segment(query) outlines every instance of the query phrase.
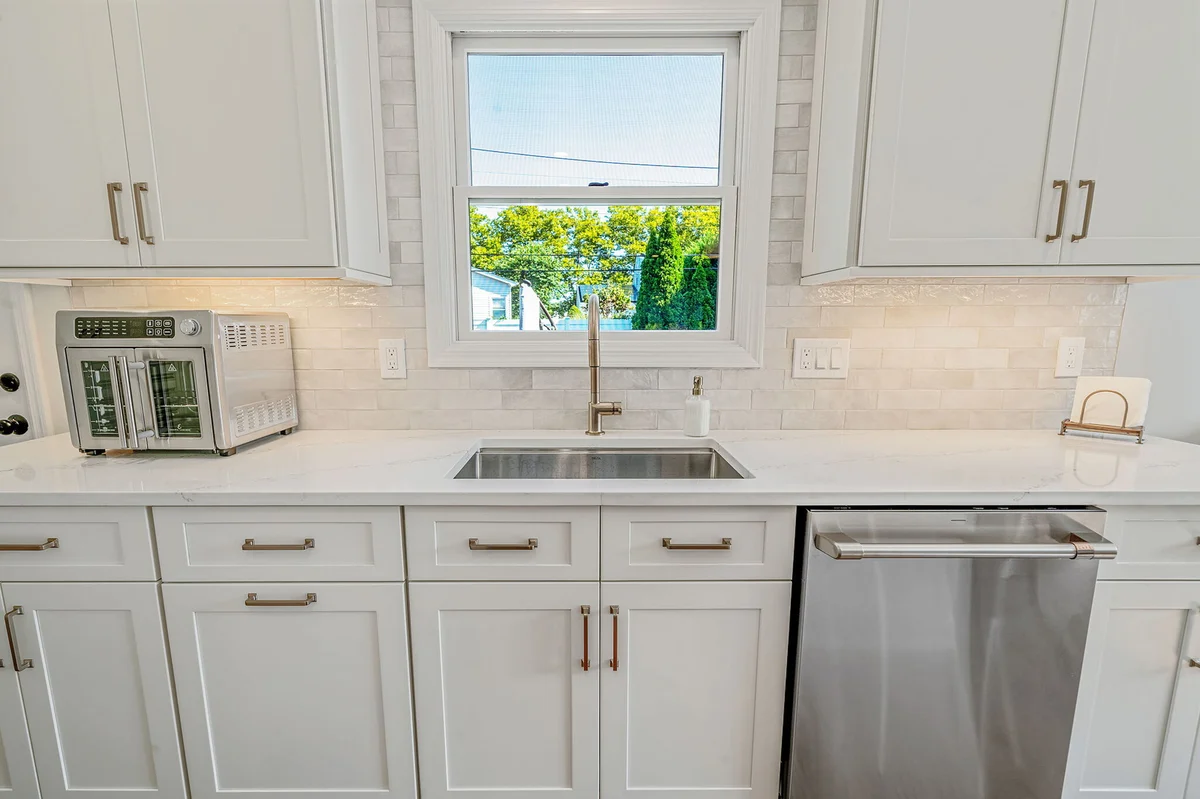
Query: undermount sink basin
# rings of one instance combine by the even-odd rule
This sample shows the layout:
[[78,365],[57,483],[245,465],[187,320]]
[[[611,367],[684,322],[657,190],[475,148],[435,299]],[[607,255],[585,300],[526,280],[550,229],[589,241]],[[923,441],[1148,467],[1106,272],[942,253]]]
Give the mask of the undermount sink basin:
[[475,452],[455,475],[454,479],[741,479],[750,476],[713,447],[673,448],[566,448],[556,447],[536,448],[524,447],[516,448],[483,446]]

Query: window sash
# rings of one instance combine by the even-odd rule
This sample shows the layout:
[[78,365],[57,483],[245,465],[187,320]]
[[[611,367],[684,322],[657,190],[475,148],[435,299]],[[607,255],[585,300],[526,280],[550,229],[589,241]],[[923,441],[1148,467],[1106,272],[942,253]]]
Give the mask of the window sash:
[[[614,54],[723,54],[723,65],[722,119],[718,179],[718,186],[737,186],[736,162],[738,103],[738,88],[740,84],[740,36],[657,36],[653,37],[577,36],[482,35],[460,34],[451,39],[455,102],[454,108],[456,167],[456,185],[471,185],[471,149],[469,119],[469,98],[467,74],[467,54],[472,53],[527,55]],[[667,191],[681,187],[663,186]]]
[[688,205],[711,203],[721,205],[720,240],[718,255],[721,270],[718,281],[717,324],[715,331],[612,331],[606,334],[630,340],[657,339],[668,333],[672,338],[700,340],[730,339],[732,329],[734,272],[738,267],[733,261],[736,245],[737,191],[734,187],[519,187],[503,186],[459,186],[454,189],[456,299],[457,331],[461,340],[543,336],[556,339],[583,338],[585,333],[572,331],[478,331],[471,328],[471,302],[469,208],[473,202],[482,200],[491,203],[577,205]]

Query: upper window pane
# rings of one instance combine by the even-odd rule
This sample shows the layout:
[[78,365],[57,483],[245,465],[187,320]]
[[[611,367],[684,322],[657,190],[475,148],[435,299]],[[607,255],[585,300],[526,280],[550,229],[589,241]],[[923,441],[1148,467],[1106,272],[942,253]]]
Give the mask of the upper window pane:
[[499,54],[467,53],[467,65],[471,184],[490,186],[585,186],[595,183],[617,186],[715,186],[719,184],[724,60],[723,54]]

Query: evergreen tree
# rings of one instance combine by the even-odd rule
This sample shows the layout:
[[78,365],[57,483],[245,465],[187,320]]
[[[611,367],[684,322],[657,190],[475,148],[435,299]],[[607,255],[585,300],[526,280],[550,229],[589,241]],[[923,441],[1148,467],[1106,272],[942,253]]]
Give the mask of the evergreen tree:
[[651,227],[645,249],[641,266],[641,274],[640,285],[634,314],[632,318],[632,328],[636,330],[658,329],[650,326],[650,309],[659,293],[659,285],[658,281],[660,257],[657,230]]
[[690,256],[689,265],[684,277],[682,289],[677,296],[678,315],[681,327],[685,329],[702,330],[715,329],[715,303],[710,282],[707,256],[701,253]]
[[682,285],[684,260],[678,234],[677,209],[668,207],[657,230],[652,229],[642,265],[640,289],[632,324],[634,329],[649,330],[676,329],[680,327],[676,299]]

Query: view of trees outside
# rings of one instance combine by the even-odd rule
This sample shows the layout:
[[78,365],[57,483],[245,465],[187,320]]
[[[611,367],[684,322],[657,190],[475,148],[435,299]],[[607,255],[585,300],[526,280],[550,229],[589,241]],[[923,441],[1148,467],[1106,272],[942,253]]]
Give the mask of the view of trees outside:
[[[555,319],[583,317],[582,299],[595,292],[599,297],[602,316],[608,319],[629,319],[633,330],[713,330],[716,326],[720,208],[719,204],[681,206],[614,205],[610,206],[472,205],[470,209],[471,266],[517,282],[527,281]],[[518,305],[514,287],[514,312]]]

